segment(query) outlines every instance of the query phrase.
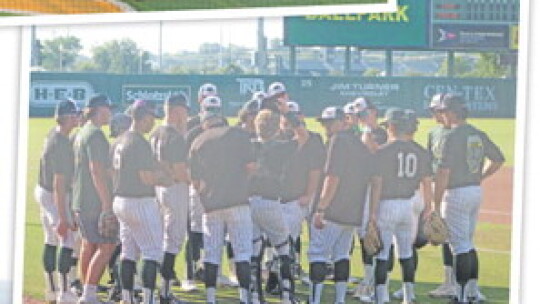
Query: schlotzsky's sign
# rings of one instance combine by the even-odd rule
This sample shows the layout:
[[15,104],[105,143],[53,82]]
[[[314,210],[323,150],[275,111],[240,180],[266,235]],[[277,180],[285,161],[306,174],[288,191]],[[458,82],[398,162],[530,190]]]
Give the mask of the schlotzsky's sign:
[[189,100],[191,93],[191,87],[188,85],[165,85],[131,84],[126,84],[122,86],[122,102],[126,104],[130,104],[139,99],[155,103],[156,104],[160,104],[170,96],[176,94],[182,93],[186,94]]

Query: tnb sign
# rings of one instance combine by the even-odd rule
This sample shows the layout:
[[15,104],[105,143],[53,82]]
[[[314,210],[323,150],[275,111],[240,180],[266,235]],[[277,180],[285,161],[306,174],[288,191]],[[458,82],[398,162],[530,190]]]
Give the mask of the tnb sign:
[[69,98],[74,100],[79,107],[84,106],[85,101],[91,97],[94,93],[93,87],[88,82],[82,81],[32,81],[30,89],[30,106],[35,107],[54,107],[61,100]]

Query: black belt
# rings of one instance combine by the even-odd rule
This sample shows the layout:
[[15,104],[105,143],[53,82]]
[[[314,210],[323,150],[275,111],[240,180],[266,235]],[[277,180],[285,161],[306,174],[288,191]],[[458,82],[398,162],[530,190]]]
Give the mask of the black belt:
[[454,189],[467,187],[474,186],[480,186],[480,184],[476,182],[472,183],[462,184],[451,186],[453,187],[448,187],[449,190],[453,190]]
[[276,196],[272,196],[260,195],[255,195],[258,196],[262,199],[267,200],[277,201],[280,202],[282,201],[280,197]]

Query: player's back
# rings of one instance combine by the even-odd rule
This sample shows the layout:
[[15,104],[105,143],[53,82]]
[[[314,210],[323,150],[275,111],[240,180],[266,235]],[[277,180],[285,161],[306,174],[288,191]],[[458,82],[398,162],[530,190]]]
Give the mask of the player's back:
[[209,129],[200,134],[194,141],[191,147],[189,155],[192,174],[196,180],[202,181],[202,187],[199,192],[201,196],[201,202],[207,211],[220,208],[242,204],[247,204],[247,199],[249,191],[249,185],[246,164],[254,161],[253,153],[248,133],[236,127],[223,126]]
[[422,178],[431,174],[429,152],[413,141],[409,141],[395,140],[384,145],[379,149],[376,155],[377,167],[376,172],[382,179],[381,200],[396,199],[404,199],[412,197],[417,189]]
[[475,185],[479,185],[481,181],[485,160],[487,158],[494,161],[500,162],[504,162],[504,157],[499,149],[489,138],[484,132],[479,130],[473,126],[468,124],[463,124],[448,131],[444,143],[441,163],[441,167],[450,168],[449,189],[460,187]]
[[156,167],[153,158],[150,146],[148,142],[143,135],[134,131],[128,131],[119,138],[114,147],[112,163],[114,171],[113,178],[113,191],[116,196],[141,198],[146,197],[153,197],[155,193],[154,187],[143,183],[140,177],[140,171],[154,171]]

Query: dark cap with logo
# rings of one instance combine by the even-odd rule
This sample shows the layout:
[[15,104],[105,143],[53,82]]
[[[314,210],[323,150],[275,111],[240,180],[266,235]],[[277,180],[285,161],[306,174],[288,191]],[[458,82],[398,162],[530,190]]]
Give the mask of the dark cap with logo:
[[387,109],[383,120],[380,125],[387,126],[390,124],[399,126],[406,125],[408,120],[405,112],[403,109],[395,107],[394,107]]
[[439,107],[440,110],[457,111],[462,111],[466,109],[466,104],[462,97],[458,95],[454,94],[444,94],[441,99],[441,103]]
[[98,94],[89,99],[86,104],[86,108],[90,108],[107,107],[112,108],[112,104],[111,101],[108,96],[107,96],[103,94]]
[[188,104],[188,98],[183,92],[179,92],[181,93],[171,95],[164,101],[165,106],[173,107],[174,106],[181,106],[189,110],[190,108]]
[[152,105],[148,102],[144,100],[137,100],[126,110],[126,114],[130,116],[131,118],[135,120],[139,120],[143,118],[148,115],[155,116],[153,117],[158,117],[158,116],[155,109],[153,105]]
[[69,99],[65,99],[57,103],[55,110],[55,117],[65,116],[70,115],[76,115],[80,114],[80,111],[73,100]]

